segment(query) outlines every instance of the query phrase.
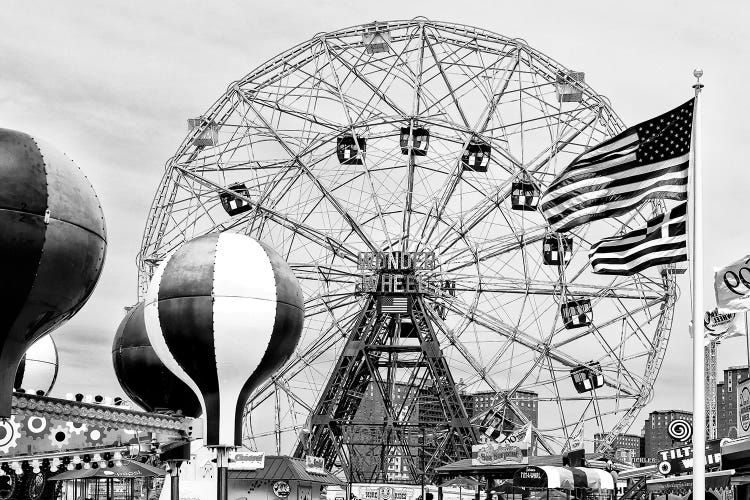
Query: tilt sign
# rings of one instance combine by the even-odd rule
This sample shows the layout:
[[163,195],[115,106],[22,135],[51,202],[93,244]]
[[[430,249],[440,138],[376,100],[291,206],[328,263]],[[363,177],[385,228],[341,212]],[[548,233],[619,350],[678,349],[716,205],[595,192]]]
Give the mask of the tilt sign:
[[[672,475],[692,471],[693,465],[692,446],[685,446],[659,451],[657,454],[660,461],[658,467],[659,472],[664,475]],[[706,451],[705,460],[706,468],[716,468],[720,466],[721,462],[721,442],[728,438],[707,441],[705,449]]]

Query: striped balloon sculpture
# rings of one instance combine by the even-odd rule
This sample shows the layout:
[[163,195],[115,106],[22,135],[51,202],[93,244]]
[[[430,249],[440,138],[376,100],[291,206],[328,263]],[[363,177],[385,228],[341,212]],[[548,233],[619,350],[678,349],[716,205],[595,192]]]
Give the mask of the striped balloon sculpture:
[[98,280],[104,263],[106,247],[106,233],[103,213],[97,197],[89,181],[75,163],[52,146],[39,139],[18,131],[0,129],[0,275],[2,279],[0,290],[0,419],[11,416],[12,392],[17,370],[26,350],[38,339],[67,321],[87,302]]
[[148,337],[154,350],[165,365],[194,391],[201,403],[206,420],[204,438],[206,446],[220,448],[236,447],[242,445],[242,420],[246,403],[252,391],[269,378],[293,353],[301,334],[304,317],[304,309],[301,288],[289,265],[272,249],[250,237],[232,233],[210,233],[187,242],[167,256],[154,273],[145,301],[144,315]]

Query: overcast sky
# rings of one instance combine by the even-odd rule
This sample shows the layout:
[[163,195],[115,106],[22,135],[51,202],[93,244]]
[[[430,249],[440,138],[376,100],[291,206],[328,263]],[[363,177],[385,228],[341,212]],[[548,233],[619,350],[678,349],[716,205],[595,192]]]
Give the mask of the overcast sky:
[[[746,206],[748,182],[747,142],[750,135],[748,100],[750,41],[747,31],[750,9],[745,1],[726,1],[716,4],[683,1],[571,2],[440,1],[398,0],[356,1],[188,2],[119,1],[115,2],[12,2],[2,9],[3,28],[0,32],[0,127],[17,129],[46,138],[74,159],[89,177],[101,200],[107,221],[109,241],[106,265],[100,282],[86,308],[54,334],[62,359],[56,393],[77,392],[121,395],[111,364],[111,342],[125,306],[136,302],[136,257],[149,208],[167,158],[173,154],[186,132],[186,118],[201,115],[232,82],[275,55],[317,33],[377,20],[408,19],[421,15],[431,19],[474,25],[511,37],[518,37],[570,68],[586,72],[586,82],[608,98],[628,126],[662,112],[691,97],[692,70],[699,65],[705,70],[703,108],[706,306],[713,307],[712,268],[750,253],[750,234]],[[688,278],[679,281],[682,291],[669,348],[649,409],[691,408]],[[744,339],[733,339],[720,346],[719,368],[746,362]],[[640,432],[645,411],[630,430]]]

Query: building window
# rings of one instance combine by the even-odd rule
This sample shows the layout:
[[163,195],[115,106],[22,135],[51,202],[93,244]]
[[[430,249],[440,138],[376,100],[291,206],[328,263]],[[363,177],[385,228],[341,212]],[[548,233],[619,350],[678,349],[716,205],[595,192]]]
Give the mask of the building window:
[[733,390],[733,379],[732,377],[728,377],[728,391],[730,394]]

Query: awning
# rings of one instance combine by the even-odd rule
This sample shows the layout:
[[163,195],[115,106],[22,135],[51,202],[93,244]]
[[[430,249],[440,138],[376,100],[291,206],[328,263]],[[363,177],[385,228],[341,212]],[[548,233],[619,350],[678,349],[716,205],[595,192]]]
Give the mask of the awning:
[[166,470],[143,463],[129,460],[123,460],[121,466],[102,468],[76,469],[60,473],[50,477],[50,480],[58,481],[91,478],[104,479],[117,478],[121,479],[124,478],[161,477],[166,475]]
[[253,480],[258,481],[273,482],[281,480],[287,480],[299,481],[329,485],[343,485],[347,484],[337,477],[330,473],[326,472],[322,474],[315,472],[306,471],[306,461],[286,456],[266,456],[264,468],[256,470],[229,470],[229,479]]
[[604,470],[580,467],[567,467],[541,466],[547,475],[547,488],[555,488],[571,490],[578,488],[586,488],[594,490],[599,490],[603,489],[614,490],[614,481],[612,475]]
[[730,441],[721,446],[722,463],[722,467],[728,469],[741,469],[745,470],[750,468],[750,439],[744,438]]
[[[692,490],[693,475],[685,475],[683,476],[675,476],[649,480],[647,482],[647,492],[673,492],[684,493]],[[705,480],[706,490],[719,490],[731,487],[731,478],[735,472],[733,469],[720,471],[710,472],[705,473]]]

